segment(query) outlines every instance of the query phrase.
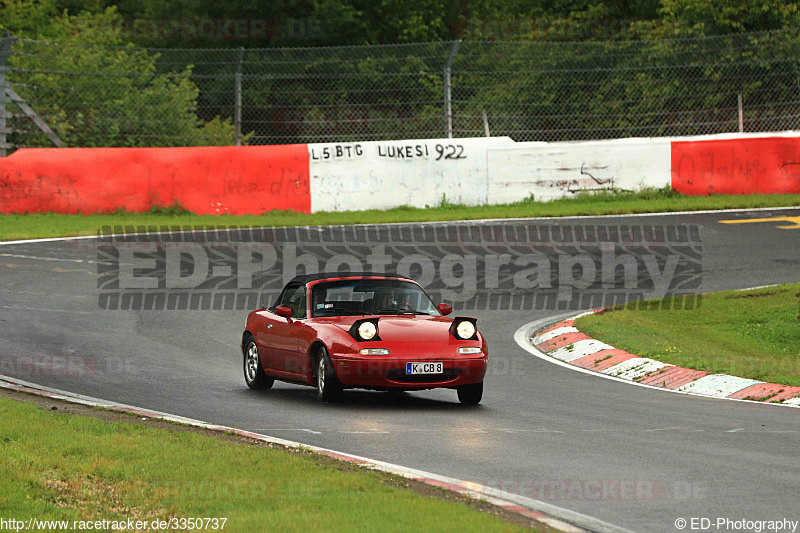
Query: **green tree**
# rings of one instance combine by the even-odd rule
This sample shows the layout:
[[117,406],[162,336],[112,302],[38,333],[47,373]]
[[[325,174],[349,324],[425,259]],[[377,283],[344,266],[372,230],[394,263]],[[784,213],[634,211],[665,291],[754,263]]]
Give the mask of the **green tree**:
[[704,35],[715,35],[780,29],[784,28],[797,27],[800,20],[800,10],[798,2],[789,2],[782,0],[661,0],[660,16],[664,23],[663,30],[654,34],[658,37],[677,34]]
[[[12,86],[25,99],[68,146],[174,146],[233,143],[233,127],[229,122],[217,120],[209,125],[197,119],[198,86],[191,80],[192,65],[185,65],[176,72],[158,72],[159,55],[128,43],[120,35],[119,15],[112,6],[100,12],[71,15],[65,11],[57,14],[55,0],[44,0],[33,3],[11,0],[3,3],[3,29],[22,37],[14,45],[8,78]],[[17,117],[15,126],[19,132],[12,135],[12,142],[28,146],[49,146],[51,142],[23,117]],[[86,43],[87,36],[99,37],[103,45]]]

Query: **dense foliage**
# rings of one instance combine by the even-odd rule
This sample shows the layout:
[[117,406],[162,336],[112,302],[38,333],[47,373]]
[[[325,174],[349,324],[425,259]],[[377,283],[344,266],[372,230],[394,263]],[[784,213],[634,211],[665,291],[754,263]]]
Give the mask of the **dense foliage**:
[[203,47],[330,46],[445,41],[457,38],[515,40],[570,40],[622,38],[662,38],[679,35],[696,36],[771,30],[797,26],[800,21],[799,2],[776,0],[609,0],[598,2],[590,0],[446,0],[419,0],[412,2],[400,0],[220,0],[213,2],[202,0],[5,0],[0,3],[0,25],[16,34],[37,39],[53,38],[54,19],[63,14],[88,18],[113,8],[122,19],[176,20],[204,19],[219,20],[229,19],[270,21],[264,38],[226,38],[215,39],[187,38],[179,45],[168,39],[150,39],[146,45],[174,46],[199,45]]
[[[245,142],[266,143],[441,137],[443,125],[443,69],[455,39],[464,39],[452,67],[455,136],[483,135],[482,112],[487,111],[493,134],[509,135],[518,140],[559,140],[647,135],[672,135],[734,131],[738,126],[737,97],[744,95],[746,123],[751,131],[797,128],[800,32],[799,2],[739,0],[608,0],[596,3],[585,0],[481,0],[404,2],[400,0],[179,0],[0,0],[0,29],[20,38],[9,61],[9,81],[70,146],[192,145],[232,143],[236,79],[242,82],[242,125]],[[21,145],[48,145],[49,141],[28,123],[29,131],[14,134]]]

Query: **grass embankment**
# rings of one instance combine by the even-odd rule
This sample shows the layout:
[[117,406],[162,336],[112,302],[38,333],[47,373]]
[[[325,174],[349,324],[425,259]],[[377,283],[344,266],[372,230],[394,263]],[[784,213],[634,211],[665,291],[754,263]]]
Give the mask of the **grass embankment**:
[[[224,531],[409,531],[432,530],[467,531],[514,531],[523,529],[460,502],[419,494],[405,487],[405,479],[370,471],[318,455],[277,448],[238,437],[213,436],[184,428],[167,429],[125,421],[104,421],[94,417],[55,413],[31,404],[0,398],[0,517],[5,519],[86,520],[146,520],[178,518],[227,518]],[[126,415],[111,413],[118,418],[135,419]]]
[[440,205],[423,208],[400,207],[387,210],[328,212],[305,214],[288,211],[274,211],[259,215],[194,215],[176,205],[155,208],[149,213],[131,213],[123,212],[83,215],[35,214],[0,215],[0,240],[89,235],[94,235],[102,226],[200,226],[287,226],[446,221],[483,219],[575,216],[728,209],[734,208],[784,207],[800,205],[800,195],[684,196],[666,189],[623,192],[585,194],[572,198],[543,202],[530,200],[510,204],[469,207],[450,203],[444,198]]
[[774,287],[745,291],[728,291],[702,295],[702,305],[693,310],[642,310],[640,305],[635,309],[614,309],[579,319],[576,325],[580,330],[615,347],[637,355],[684,367],[787,385],[800,386],[800,284],[787,284]]

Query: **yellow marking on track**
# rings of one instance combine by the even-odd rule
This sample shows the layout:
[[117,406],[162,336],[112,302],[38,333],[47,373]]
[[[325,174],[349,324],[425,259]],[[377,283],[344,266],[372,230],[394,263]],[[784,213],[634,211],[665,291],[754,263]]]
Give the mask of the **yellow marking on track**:
[[770,218],[748,219],[726,220],[720,220],[719,223],[732,224],[755,223],[766,222],[780,222],[784,221],[790,223],[790,225],[776,226],[779,229],[800,229],[800,216],[787,216],[783,217],[774,217]]

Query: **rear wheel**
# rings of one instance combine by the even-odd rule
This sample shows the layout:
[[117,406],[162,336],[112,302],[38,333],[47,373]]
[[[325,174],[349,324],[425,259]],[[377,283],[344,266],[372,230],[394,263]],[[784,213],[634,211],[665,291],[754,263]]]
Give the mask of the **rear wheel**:
[[457,387],[457,394],[460,402],[465,405],[475,405],[479,404],[482,398],[483,388],[483,380],[482,382]]
[[317,364],[316,380],[318,399],[325,401],[335,401],[341,397],[343,390],[341,383],[336,376],[334,369],[326,348],[322,347],[319,353]]
[[270,389],[274,383],[274,380],[266,375],[261,364],[256,344],[252,336],[248,335],[245,340],[243,352],[243,357],[244,375],[247,386],[251,389],[257,390],[262,389]]

